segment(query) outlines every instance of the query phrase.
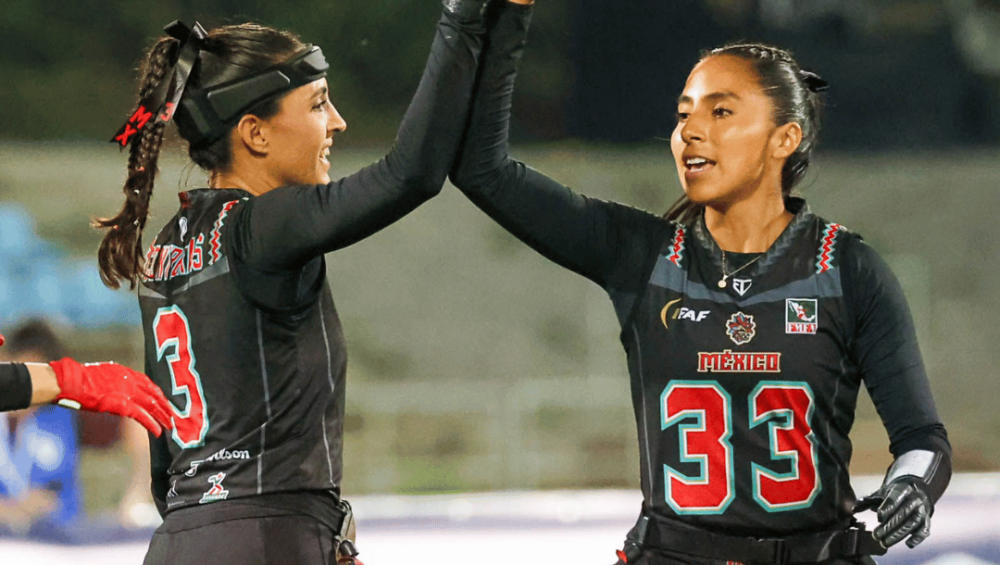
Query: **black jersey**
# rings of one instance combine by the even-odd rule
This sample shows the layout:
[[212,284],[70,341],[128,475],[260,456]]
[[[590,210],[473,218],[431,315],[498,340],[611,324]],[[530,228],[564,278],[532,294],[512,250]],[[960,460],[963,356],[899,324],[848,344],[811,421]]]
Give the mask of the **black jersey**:
[[639,439],[644,508],[652,517],[731,535],[782,536],[838,527],[848,520],[855,498],[849,483],[850,432],[860,385],[864,381],[889,434],[891,452],[897,456],[915,449],[941,453],[942,480],[933,484],[932,495],[939,498],[950,474],[950,452],[943,426],[936,414],[905,299],[887,265],[855,235],[812,214],[802,200],[793,198],[785,204],[795,217],[765,255],[727,254],[726,286],[722,288],[721,254],[701,220],[687,227],[630,207],[582,196],[507,156],[506,141],[514,78],[525,41],[530,9],[508,6],[491,33],[461,162],[451,176],[454,183],[477,205],[509,231],[548,258],[594,281],[607,291],[621,323]]
[[[655,517],[736,535],[779,537],[790,533],[828,529],[848,522],[855,501],[848,472],[851,454],[850,431],[863,374],[873,386],[885,386],[879,379],[900,378],[899,387],[925,388],[926,380],[908,319],[905,334],[887,337],[901,349],[893,354],[898,364],[882,374],[865,355],[871,341],[862,326],[880,322],[869,320],[858,298],[861,267],[881,269],[870,249],[855,235],[810,213],[802,201],[790,201],[796,217],[764,255],[738,256],[733,268],[748,265],[719,288],[723,275],[720,252],[701,220],[690,226],[676,226],[663,241],[643,294],[624,324],[622,337],[628,356],[642,455],[642,478],[647,507]],[[939,424],[926,390],[921,390],[921,400],[904,420],[889,420],[889,425],[934,428]]]
[[173,403],[175,430],[151,442],[154,499],[162,512],[277,493],[309,491],[337,492],[340,488],[346,354],[343,334],[327,283],[324,254],[358,241],[387,226],[439,192],[453,160],[465,122],[484,32],[482,22],[462,21],[446,12],[439,23],[423,78],[403,121],[394,148],[384,159],[352,175],[325,185],[283,187],[256,197],[242,190],[195,190],[181,194],[181,207],[148,248],[139,294],[145,338],[146,372]]
[[168,483],[157,493],[168,509],[279,491],[337,489],[341,479],[341,446],[346,358],[342,331],[323,272],[322,256],[296,271],[271,273],[254,270],[234,255],[232,221],[240,227],[249,193],[240,190],[202,190],[182,194],[183,207],[149,248],[140,294],[148,374],[173,401],[175,429],[157,443],[169,452]]

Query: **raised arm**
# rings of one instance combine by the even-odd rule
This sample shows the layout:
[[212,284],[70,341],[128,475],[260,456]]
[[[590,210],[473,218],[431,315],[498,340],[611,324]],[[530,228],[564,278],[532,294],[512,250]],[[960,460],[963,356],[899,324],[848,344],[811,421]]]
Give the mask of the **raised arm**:
[[470,200],[507,230],[549,259],[594,281],[606,288],[614,283],[612,274],[616,265],[628,264],[639,265],[648,254],[647,242],[655,241],[656,237],[646,237],[642,230],[666,228],[666,222],[655,222],[646,212],[580,195],[550,178],[511,158],[508,154],[509,124],[515,79],[524,48],[532,10],[531,6],[508,3],[500,10],[496,21],[491,28],[465,142],[450,179]]
[[483,14],[488,0],[445,0],[443,13],[438,23],[427,64],[417,90],[400,126],[393,148],[383,159],[345,178],[323,185],[289,187],[271,191],[248,201],[235,215],[232,223],[236,231],[235,250],[248,265],[259,270],[294,269],[317,256],[352,244],[393,223],[439,192],[452,165],[466,121],[485,31]]

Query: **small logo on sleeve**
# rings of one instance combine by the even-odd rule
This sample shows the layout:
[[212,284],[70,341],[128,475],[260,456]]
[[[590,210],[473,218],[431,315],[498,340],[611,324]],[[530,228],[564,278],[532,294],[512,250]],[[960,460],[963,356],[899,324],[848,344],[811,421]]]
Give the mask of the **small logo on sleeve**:
[[788,298],[786,301],[786,319],[785,330],[786,334],[816,334],[818,325],[818,312],[817,299],[798,299]]

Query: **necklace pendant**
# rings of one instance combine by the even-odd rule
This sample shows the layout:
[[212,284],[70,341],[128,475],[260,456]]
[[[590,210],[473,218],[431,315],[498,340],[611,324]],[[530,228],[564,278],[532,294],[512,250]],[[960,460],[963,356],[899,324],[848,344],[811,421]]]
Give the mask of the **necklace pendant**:
[[727,284],[726,280],[727,279],[723,278],[717,282],[719,288],[722,289],[726,288]]

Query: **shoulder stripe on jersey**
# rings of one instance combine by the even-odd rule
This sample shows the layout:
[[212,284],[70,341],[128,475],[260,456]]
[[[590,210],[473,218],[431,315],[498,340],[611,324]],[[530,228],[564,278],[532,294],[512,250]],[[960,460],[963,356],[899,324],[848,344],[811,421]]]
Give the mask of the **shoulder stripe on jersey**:
[[670,248],[670,253],[666,258],[677,267],[681,267],[681,261],[683,257],[683,253],[685,248],[685,244],[686,232],[684,226],[678,225],[672,242]]
[[819,249],[816,265],[816,273],[824,273],[830,269],[835,249],[838,232],[843,228],[840,224],[833,223],[829,223],[824,230]]
[[[221,261],[212,265],[189,277],[187,281],[179,287],[171,291],[175,295],[185,292],[198,285],[220,276],[227,274],[230,269],[227,257],[222,257]],[[166,300],[165,296],[143,284],[139,286],[139,295]]]

